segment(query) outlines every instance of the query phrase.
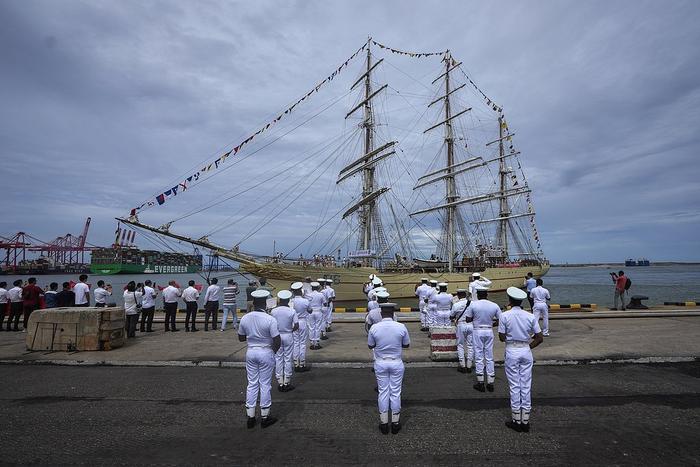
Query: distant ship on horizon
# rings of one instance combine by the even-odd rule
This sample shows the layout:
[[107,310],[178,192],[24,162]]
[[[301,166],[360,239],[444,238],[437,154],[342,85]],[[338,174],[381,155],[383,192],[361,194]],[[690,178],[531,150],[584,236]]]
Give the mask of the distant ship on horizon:
[[645,258],[641,258],[636,260],[634,259],[628,259],[624,262],[626,267],[645,266],[650,266],[650,263],[651,264],[649,260]]

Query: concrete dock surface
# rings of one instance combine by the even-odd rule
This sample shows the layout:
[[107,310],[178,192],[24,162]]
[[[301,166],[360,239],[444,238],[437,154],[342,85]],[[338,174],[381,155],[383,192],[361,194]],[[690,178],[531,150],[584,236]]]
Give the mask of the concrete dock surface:
[[[562,315],[550,320],[550,335],[541,346],[533,351],[538,363],[562,363],[651,358],[661,361],[687,360],[700,357],[700,315],[700,311],[687,311],[643,318],[607,317],[588,313],[582,317]],[[26,334],[21,332],[0,332],[0,362],[7,363],[47,362],[71,364],[238,366],[244,362],[246,345],[238,341],[236,332],[231,326],[225,331],[203,331],[203,324],[199,325],[200,332],[186,333],[181,323],[179,333],[163,332],[163,324],[156,324],[154,333],[137,333],[137,337],[127,340],[126,346],[106,352],[73,352],[27,351],[25,343]],[[364,325],[360,322],[344,321],[341,315],[334,323],[328,340],[322,342],[322,350],[307,350],[307,362],[319,366],[370,365],[371,354],[367,347]],[[426,333],[420,331],[418,322],[409,319],[406,323],[412,340],[411,348],[405,352],[405,360],[411,364],[441,366],[430,360],[430,340]],[[497,362],[503,360],[504,346],[496,337],[494,355]]]

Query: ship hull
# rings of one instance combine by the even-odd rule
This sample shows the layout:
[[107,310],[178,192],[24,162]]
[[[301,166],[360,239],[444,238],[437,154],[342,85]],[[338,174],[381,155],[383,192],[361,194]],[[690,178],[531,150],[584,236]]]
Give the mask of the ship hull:
[[[242,270],[259,277],[264,277],[275,290],[287,289],[293,281],[301,281],[307,276],[315,280],[320,277],[333,279],[333,287],[336,292],[336,305],[342,305],[366,301],[366,296],[363,292],[363,286],[368,280],[369,274],[377,274],[383,281],[390,293],[392,300],[415,299],[415,288],[420,282],[421,278],[435,279],[439,282],[447,282],[449,293],[456,293],[457,288],[466,288],[471,280],[471,272],[446,273],[426,272],[380,272],[372,268],[347,268],[325,267],[279,264],[241,263]],[[544,276],[549,271],[549,263],[540,265],[497,268],[487,268],[479,273],[493,282],[489,289],[494,292],[503,291],[512,286],[522,287],[526,274],[531,271],[536,278]]]
[[189,274],[201,271],[201,268],[194,265],[150,265],[128,264],[110,263],[112,264],[92,264],[90,267],[90,273],[98,275],[133,274]]

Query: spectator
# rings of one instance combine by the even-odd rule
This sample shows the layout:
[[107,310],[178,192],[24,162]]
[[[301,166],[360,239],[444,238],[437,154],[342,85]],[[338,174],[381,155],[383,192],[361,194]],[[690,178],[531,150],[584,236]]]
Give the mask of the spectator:
[[93,291],[95,302],[95,307],[106,307],[106,303],[107,297],[112,295],[112,287],[108,284],[105,288],[105,283],[102,279],[97,282],[97,288]]
[[627,280],[628,280],[624,273],[621,269],[618,274],[613,273],[615,272],[610,273],[613,281],[615,285],[614,300],[614,306],[611,310],[618,310],[618,297],[620,300],[620,308],[622,311],[626,311],[625,299],[625,295]]
[[239,292],[238,284],[233,279],[229,279],[227,286],[223,288],[223,317],[221,325],[221,331],[224,331],[226,326],[228,316],[229,312],[232,316],[232,321],[233,329],[237,329],[237,296]]
[[[18,331],[19,318],[22,313],[23,308],[22,289],[22,280],[20,279],[13,282],[13,287],[8,292],[8,297],[10,301],[10,314],[7,325],[6,330]],[[11,329],[11,322],[14,321],[13,329]]]
[[45,304],[46,308],[53,308],[57,307],[58,283],[53,282],[49,284],[49,289],[44,293],[45,299]]
[[163,291],[163,295],[165,318],[165,332],[176,332],[180,330],[175,327],[175,322],[178,305],[178,298],[181,297],[182,293],[174,280],[170,280],[168,286]]
[[62,285],[63,290],[57,294],[56,299],[56,303],[57,307],[75,307],[75,293],[71,290],[69,282],[64,282]]
[[9,297],[8,292],[6,289],[7,284],[5,281],[1,281],[0,284],[0,331],[3,331],[3,327],[2,327],[4,320],[6,314],[9,314],[8,306],[9,302]]
[[153,332],[152,327],[155,309],[155,300],[157,296],[157,291],[152,287],[152,283],[149,279],[144,282],[141,313],[140,332]]
[[532,311],[534,304],[534,299],[530,294],[537,285],[536,280],[533,276],[533,272],[528,272],[523,284],[526,289],[527,293],[527,297]]
[[205,293],[204,303],[205,301],[205,319],[204,330],[208,331],[209,318],[211,317],[212,323],[212,330],[216,330],[218,317],[219,299],[221,292],[221,288],[218,284],[218,278],[213,278]]
[[88,276],[84,274],[79,276],[79,282],[73,286],[73,290],[75,297],[75,306],[80,307],[89,307],[90,302],[89,287],[87,283]]
[[29,318],[33,311],[39,308],[40,302],[40,298],[43,294],[43,290],[36,285],[36,278],[32,277],[28,279],[28,284],[22,289],[23,309],[24,313],[23,322],[23,332],[27,332]]
[[124,301],[124,305],[126,316],[127,337],[131,338],[135,337],[135,333],[141,307],[140,302],[143,296],[142,290],[137,290],[136,282],[132,281],[128,283],[123,295]]
[[252,292],[256,290],[257,289],[256,285],[257,285],[256,281],[252,280],[248,282],[250,283],[246,289],[246,312],[251,312],[253,309],[253,301]]

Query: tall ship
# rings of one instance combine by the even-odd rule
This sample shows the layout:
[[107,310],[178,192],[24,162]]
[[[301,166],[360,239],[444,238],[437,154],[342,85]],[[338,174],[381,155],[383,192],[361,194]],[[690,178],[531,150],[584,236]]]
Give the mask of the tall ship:
[[[213,255],[238,263],[241,272],[264,278],[275,288],[287,288],[290,282],[319,277],[333,278],[338,303],[364,301],[363,285],[372,274],[380,276],[394,299],[415,299],[415,288],[422,277],[448,282],[450,292],[467,285],[475,271],[492,281],[491,290],[500,291],[510,286],[521,286],[527,272],[541,278],[550,269],[540,244],[529,186],[503,109],[486,96],[449,51],[418,53],[391,48],[370,38],[360,49],[301,99],[239,144],[179,183],[143,203],[119,220],[153,236],[210,250]],[[144,221],[145,211],[175,200],[235,165],[240,180],[246,158],[265,160],[263,155],[285,139],[298,144],[290,135],[308,129],[308,122],[345,98],[346,106],[335,125],[331,120],[295,160],[290,153],[278,165],[264,163],[265,173],[251,180],[193,209],[189,206],[159,228]],[[352,64],[362,62],[341,97],[321,106],[300,111],[299,118],[283,125],[318,92],[341,81],[338,76]],[[227,218],[197,233],[176,231],[176,223],[224,204],[234,212]],[[427,61],[435,74],[425,84],[395,64],[402,59]],[[243,244],[268,228],[264,236],[288,251],[259,254],[246,251]],[[417,90],[402,90],[384,79],[394,68],[421,85]],[[237,230],[232,247],[212,239],[227,229]],[[291,231],[302,239],[298,244],[285,239]],[[327,136],[329,126],[340,128],[338,136]],[[250,200],[251,190],[259,196]]]
[[153,250],[142,250],[135,247],[126,247],[118,245],[106,248],[97,248],[92,251],[91,256],[90,273],[102,275],[121,274],[173,274],[196,273],[202,271],[202,256],[195,254],[186,254],[175,252],[165,252]]

